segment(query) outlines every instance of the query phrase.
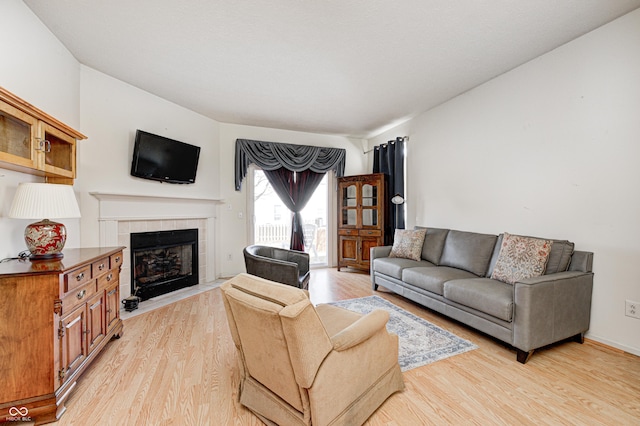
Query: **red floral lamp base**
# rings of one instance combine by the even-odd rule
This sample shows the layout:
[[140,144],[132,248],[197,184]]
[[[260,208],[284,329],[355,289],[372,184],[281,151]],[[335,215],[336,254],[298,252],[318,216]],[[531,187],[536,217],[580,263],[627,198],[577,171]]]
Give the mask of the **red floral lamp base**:
[[67,235],[65,226],[61,223],[53,222],[47,219],[32,224],[26,227],[24,235],[26,244],[31,254],[29,260],[39,260],[58,259],[63,257],[62,250],[65,244]]

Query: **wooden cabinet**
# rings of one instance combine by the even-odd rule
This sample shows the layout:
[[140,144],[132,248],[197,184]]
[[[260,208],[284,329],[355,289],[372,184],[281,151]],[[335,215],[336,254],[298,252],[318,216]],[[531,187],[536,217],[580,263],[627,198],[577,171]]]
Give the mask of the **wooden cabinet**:
[[342,267],[350,267],[369,271],[370,251],[371,247],[380,246],[386,244],[387,238],[384,232],[387,215],[385,211],[385,200],[387,196],[384,174],[369,174],[338,178],[338,271]]
[[76,141],[87,137],[78,132],[14,95],[0,87],[0,167],[43,176],[51,183],[63,183],[72,184],[76,174]]
[[112,338],[122,336],[123,328],[119,313],[119,275],[122,263],[122,247],[65,250],[63,259],[53,261],[11,261],[0,264],[0,338],[2,342],[1,355],[0,418],[11,417],[9,411],[13,407],[26,408],[29,416],[37,425],[57,420],[65,411],[65,402],[82,373]]

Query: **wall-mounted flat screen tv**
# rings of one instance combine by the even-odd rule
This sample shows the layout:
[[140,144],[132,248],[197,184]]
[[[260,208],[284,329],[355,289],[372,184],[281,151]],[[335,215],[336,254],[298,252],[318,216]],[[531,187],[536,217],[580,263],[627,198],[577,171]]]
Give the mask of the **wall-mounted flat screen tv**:
[[187,184],[195,182],[200,151],[200,147],[146,132],[137,129],[134,146],[131,169],[131,175],[137,177],[164,182],[180,184]]

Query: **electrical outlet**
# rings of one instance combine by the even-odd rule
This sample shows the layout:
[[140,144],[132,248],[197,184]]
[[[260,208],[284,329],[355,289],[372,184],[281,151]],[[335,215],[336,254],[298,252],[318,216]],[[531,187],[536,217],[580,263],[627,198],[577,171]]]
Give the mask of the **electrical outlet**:
[[229,253],[227,255],[227,261],[232,261],[232,255],[233,254]]
[[625,309],[625,315],[634,318],[640,319],[640,303],[628,300],[626,300]]

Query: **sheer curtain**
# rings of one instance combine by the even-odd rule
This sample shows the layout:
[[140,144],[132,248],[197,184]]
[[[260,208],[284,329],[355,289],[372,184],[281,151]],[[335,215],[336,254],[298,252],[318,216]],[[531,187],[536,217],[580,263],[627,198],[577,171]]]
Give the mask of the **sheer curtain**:
[[305,251],[302,218],[300,213],[311,198],[315,190],[324,177],[324,173],[317,173],[309,170],[294,172],[283,167],[275,170],[264,170],[265,175],[284,204],[293,213],[292,220],[292,231],[290,243],[290,249],[294,250]]
[[391,202],[392,197],[399,195],[405,198],[404,175],[405,147],[405,137],[398,137],[384,144],[374,147],[374,152],[373,173],[383,173],[388,175],[388,196],[386,201],[386,211],[390,213],[391,219],[388,223],[387,235],[390,235],[392,240],[394,234],[393,225],[401,230],[405,228],[405,204],[396,205]]

